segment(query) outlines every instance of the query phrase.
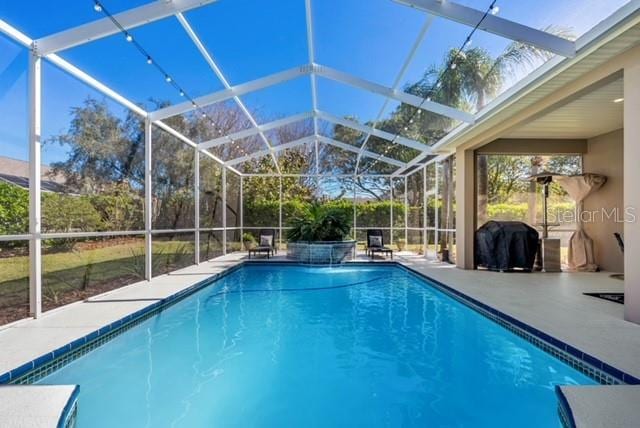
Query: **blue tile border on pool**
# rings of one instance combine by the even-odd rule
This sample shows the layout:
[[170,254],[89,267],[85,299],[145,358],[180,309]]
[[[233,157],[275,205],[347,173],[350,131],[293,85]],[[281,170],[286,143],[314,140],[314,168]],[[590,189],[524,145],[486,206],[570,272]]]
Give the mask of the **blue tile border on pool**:
[[[172,295],[158,301],[57,349],[6,373],[0,375],[0,384],[13,383],[32,383],[101,345],[144,320],[225,276],[245,266],[318,266],[289,261],[245,260],[227,268]],[[393,266],[404,270],[426,281],[435,288],[511,331],[548,353],[568,363],[573,367],[603,384],[640,384],[640,379],[630,375],[541,331],[530,326],[447,285],[397,261],[350,261],[339,266]]]
[[[552,336],[475,299],[463,293],[408,266],[398,263],[401,268],[429,282],[438,289],[489,318],[510,329],[538,347],[558,358],[563,360],[585,374],[604,384],[640,384],[640,379],[622,371]],[[585,365],[575,365],[573,360],[578,360]],[[610,379],[600,376],[598,371],[607,375]],[[544,346],[545,343],[555,348],[554,350]],[[531,339],[536,338],[543,343]],[[509,328],[514,327],[515,331]],[[591,368],[596,370],[588,370]]]
[[77,413],[77,405],[79,394],[80,386],[76,384],[74,389],[61,413],[57,426],[57,428],[70,428],[76,425],[74,423]]
[[[82,355],[141,322],[160,311],[176,303],[189,295],[234,272],[244,266],[241,262],[196,283],[176,293],[155,302],[122,318],[100,328],[86,335],[7,372],[0,375],[0,384],[31,383],[58,369]],[[44,372],[37,376],[30,376],[36,371]],[[87,350],[77,355],[69,355],[82,350]],[[64,359],[63,364],[56,364],[60,359]]]

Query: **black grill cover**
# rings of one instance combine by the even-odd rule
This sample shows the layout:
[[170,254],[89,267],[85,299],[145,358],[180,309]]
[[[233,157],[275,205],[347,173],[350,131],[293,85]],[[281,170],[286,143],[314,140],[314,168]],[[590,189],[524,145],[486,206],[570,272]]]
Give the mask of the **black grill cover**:
[[525,223],[512,221],[489,221],[477,230],[475,236],[475,246],[476,264],[492,270],[502,271],[517,268],[532,270],[538,246],[538,232]]

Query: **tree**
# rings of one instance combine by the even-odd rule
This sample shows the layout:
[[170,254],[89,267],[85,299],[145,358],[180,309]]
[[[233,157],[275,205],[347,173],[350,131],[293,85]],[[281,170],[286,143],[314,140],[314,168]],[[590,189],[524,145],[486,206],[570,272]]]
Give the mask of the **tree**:
[[141,189],[144,184],[144,132],[141,120],[131,112],[122,120],[111,113],[105,101],[87,98],[82,107],[74,107],[71,111],[72,119],[68,131],[64,134],[54,136],[45,141],[45,144],[57,144],[69,149],[69,154],[66,160],[52,164],[52,174],[63,174],[68,191],[75,193],[94,193],[99,191],[105,186],[114,183],[129,182],[134,188]]
[[526,180],[531,174],[531,156],[495,155],[486,155],[487,163],[487,175],[488,191],[487,195],[488,203],[493,204],[504,203],[508,201],[514,193],[520,192],[524,192],[527,186]]

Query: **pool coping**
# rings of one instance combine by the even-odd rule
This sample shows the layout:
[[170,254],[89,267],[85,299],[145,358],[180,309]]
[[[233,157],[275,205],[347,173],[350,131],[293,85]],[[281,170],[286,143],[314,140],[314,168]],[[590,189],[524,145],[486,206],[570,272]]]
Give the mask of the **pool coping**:
[[597,385],[587,386],[565,385],[559,385],[555,387],[558,404],[557,409],[563,428],[579,428],[583,427],[600,428],[624,428],[638,426],[638,419],[640,415],[637,405],[640,399],[640,385],[601,386]]
[[73,428],[77,419],[80,385],[71,385],[10,385],[0,388],[0,407],[2,411],[0,415],[0,426],[13,427],[46,427]]
[[74,389],[61,413],[58,423],[57,428],[67,428],[75,426],[75,420],[77,416],[78,406],[77,407],[79,395],[80,386],[76,384]]
[[[27,384],[35,382],[107,342],[115,337],[199,290],[236,271],[247,265],[288,266],[319,266],[290,261],[242,260],[237,263],[207,277],[175,293],[121,318],[71,342],[0,375],[0,384]],[[639,379],[612,366],[599,359],[520,321],[515,318],[484,303],[398,261],[374,261],[347,261],[342,266],[395,266],[428,282],[435,288],[452,298],[514,333],[551,355],[570,365],[577,370],[604,385],[619,384],[627,384],[636,385],[640,384]]]
[[568,400],[560,386],[556,385],[554,389],[558,402],[558,415],[562,424],[563,428],[576,428],[575,418],[571,407]]

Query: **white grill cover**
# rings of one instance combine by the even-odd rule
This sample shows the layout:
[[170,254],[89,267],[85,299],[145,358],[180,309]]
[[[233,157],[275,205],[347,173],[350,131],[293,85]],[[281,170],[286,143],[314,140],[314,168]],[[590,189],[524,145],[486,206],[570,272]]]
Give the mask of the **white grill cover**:
[[577,207],[577,229],[572,235],[569,241],[568,256],[569,270],[592,272],[599,270],[595,260],[593,240],[585,232],[581,217],[583,202],[587,196],[601,188],[606,183],[606,177],[598,174],[585,173],[580,175],[570,176],[554,176],[556,180],[571,197],[575,200]]

